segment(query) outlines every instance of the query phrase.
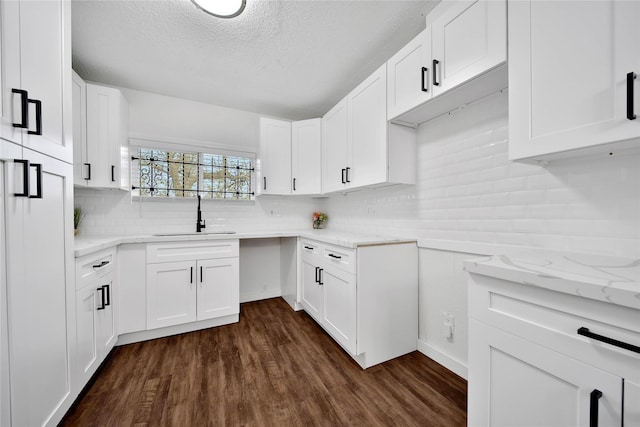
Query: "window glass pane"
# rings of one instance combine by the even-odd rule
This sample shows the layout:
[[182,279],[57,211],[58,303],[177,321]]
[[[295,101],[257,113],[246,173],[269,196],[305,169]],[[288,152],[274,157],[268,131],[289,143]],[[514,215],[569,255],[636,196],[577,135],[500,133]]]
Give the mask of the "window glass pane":
[[214,199],[227,199],[252,200],[254,196],[252,191],[253,173],[253,159],[239,156],[225,156],[220,154],[184,152],[138,148],[132,159],[132,178],[133,186],[132,191],[134,196],[149,197],[192,198],[200,194],[203,198]]

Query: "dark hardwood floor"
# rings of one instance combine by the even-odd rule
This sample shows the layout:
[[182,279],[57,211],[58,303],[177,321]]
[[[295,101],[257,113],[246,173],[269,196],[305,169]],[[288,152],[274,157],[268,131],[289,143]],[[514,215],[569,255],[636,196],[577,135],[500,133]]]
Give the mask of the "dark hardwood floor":
[[94,382],[62,421],[62,426],[255,426],[306,425],[338,426],[343,425],[370,426],[466,426],[466,382],[417,351],[363,371],[305,312],[294,312],[283,299],[277,298],[241,305],[240,323],[181,335],[118,347],[114,350]]

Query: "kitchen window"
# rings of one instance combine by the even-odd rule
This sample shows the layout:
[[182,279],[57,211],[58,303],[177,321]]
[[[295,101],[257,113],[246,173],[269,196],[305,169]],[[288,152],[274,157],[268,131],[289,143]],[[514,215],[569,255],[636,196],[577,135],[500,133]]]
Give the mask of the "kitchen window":
[[132,196],[158,198],[193,198],[199,195],[204,199],[237,200],[249,201],[254,199],[254,158],[238,155],[180,151],[146,148],[141,148],[132,149]]

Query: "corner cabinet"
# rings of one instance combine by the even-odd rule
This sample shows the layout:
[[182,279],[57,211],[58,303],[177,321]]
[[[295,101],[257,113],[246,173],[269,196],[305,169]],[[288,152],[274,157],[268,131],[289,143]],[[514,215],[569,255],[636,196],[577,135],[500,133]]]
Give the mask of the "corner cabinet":
[[321,119],[313,119],[293,122],[291,125],[292,129],[292,143],[291,147],[292,157],[292,194],[297,195],[308,195],[321,194],[322,190],[321,181],[321,160],[322,156]]
[[105,188],[130,190],[130,163],[128,137],[128,104],[121,92],[117,89],[83,82],[79,76],[74,73],[73,87],[74,139],[78,143],[74,145],[74,182],[76,186],[85,186],[91,188]]
[[146,275],[147,285],[147,319],[146,326],[148,330],[227,316],[237,315],[239,311],[239,240],[221,240],[206,242],[159,243],[147,244],[147,271]]
[[590,332],[638,347],[640,343],[640,310],[539,288],[472,273],[469,284],[469,386],[468,425],[490,426],[538,425],[563,427],[640,425],[640,397],[637,384],[640,380],[640,354],[585,335]]
[[509,3],[509,155],[512,160],[534,159],[541,160],[573,156],[578,149],[587,154],[591,152],[605,152],[629,146],[637,147],[640,136],[640,82],[637,77],[640,72],[640,3],[632,1],[569,2],[514,1]]
[[417,249],[415,243],[401,243],[359,246],[355,249],[304,238],[299,238],[301,257],[301,287],[300,302],[306,312],[364,369],[415,350],[417,343],[418,308],[417,303],[418,284],[417,271]]
[[325,193],[348,190],[358,188],[391,184],[415,184],[415,132],[411,129],[387,123],[387,88],[386,65],[383,65],[358,86],[343,100],[325,115],[323,119],[323,185]]
[[292,183],[291,164],[292,157],[291,152],[292,131],[291,122],[280,120],[265,118],[260,118],[260,146],[258,180],[258,195],[287,195],[291,194]]

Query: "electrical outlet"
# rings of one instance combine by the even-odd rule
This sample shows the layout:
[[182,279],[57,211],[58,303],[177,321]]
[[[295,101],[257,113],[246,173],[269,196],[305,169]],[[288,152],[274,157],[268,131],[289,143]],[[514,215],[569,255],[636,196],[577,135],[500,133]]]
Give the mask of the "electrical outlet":
[[270,211],[271,215],[271,216],[278,217],[282,216],[281,215],[281,213],[280,209],[273,209]]
[[442,312],[442,318],[443,320],[441,332],[442,333],[442,337],[450,341],[453,341],[455,322],[455,317],[453,314],[446,312]]

